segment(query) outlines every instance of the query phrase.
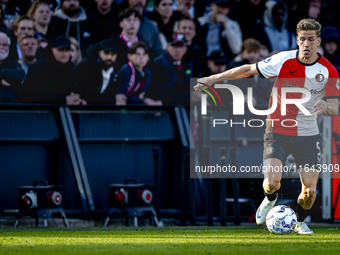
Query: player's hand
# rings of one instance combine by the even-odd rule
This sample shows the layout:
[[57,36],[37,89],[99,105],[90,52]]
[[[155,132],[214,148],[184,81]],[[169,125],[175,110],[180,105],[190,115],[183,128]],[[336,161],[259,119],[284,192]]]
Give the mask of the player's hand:
[[198,82],[196,86],[194,86],[195,91],[200,91],[199,87],[200,88],[207,89],[208,87],[203,84],[206,84],[210,86],[215,82],[213,82],[207,77],[203,77],[205,78],[201,78],[196,81]]
[[327,110],[327,102],[323,101],[324,100],[320,100],[314,105],[313,110],[314,112],[318,112],[317,113],[316,115],[320,115],[321,114]]

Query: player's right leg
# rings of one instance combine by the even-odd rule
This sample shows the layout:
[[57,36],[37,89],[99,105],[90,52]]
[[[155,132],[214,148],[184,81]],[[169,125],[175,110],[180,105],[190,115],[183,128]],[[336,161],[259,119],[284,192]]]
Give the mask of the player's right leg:
[[277,192],[281,186],[280,182],[282,177],[282,166],[286,159],[288,155],[286,148],[287,137],[283,135],[278,134],[271,132],[267,132],[264,136],[263,168],[263,172],[264,176],[263,186],[265,197],[258,209],[255,217],[257,225],[263,225],[266,221],[266,217],[268,213],[275,205],[277,198]]
[[264,199],[260,205],[256,213],[256,223],[259,225],[263,225],[266,221],[266,217],[269,211],[274,207],[277,200],[277,195],[276,191],[280,190],[281,184],[280,182],[282,177],[282,160],[275,158],[264,159],[263,167],[264,171],[263,172],[265,178],[263,182],[263,187],[265,195]]

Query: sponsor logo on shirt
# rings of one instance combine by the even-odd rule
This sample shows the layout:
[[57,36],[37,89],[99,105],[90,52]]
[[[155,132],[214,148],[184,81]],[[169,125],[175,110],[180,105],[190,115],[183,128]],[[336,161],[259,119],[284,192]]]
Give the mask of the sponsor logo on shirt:
[[269,63],[267,62],[271,61],[272,57],[270,57],[262,61],[265,63]]

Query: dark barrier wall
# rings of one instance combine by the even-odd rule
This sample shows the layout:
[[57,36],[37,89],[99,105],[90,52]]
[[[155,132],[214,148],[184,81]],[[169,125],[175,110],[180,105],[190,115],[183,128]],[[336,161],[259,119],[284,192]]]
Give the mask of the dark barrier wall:
[[37,179],[46,179],[52,184],[58,184],[58,130],[54,116],[51,111],[0,111],[0,205],[0,210],[18,208],[16,200],[18,193],[17,186],[31,184]]
[[171,207],[172,194],[168,192],[168,179],[165,173],[172,172],[173,165],[169,161],[169,156],[173,155],[173,149],[174,129],[169,115],[165,110],[158,113],[154,111],[139,111],[131,112],[121,111],[81,112],[73,111],[72,113],[82,154],[92,193],[95,205],[97,211],[101,211],[106,210],[109,204],[107,199],[108,191],[108,185],[115,183],[123,183],[126,178],[135,178],[141,183],[155,183],[154,176],[153,148],[158,147],[161,157],[159,161],[162,177],[162,191],[163,203],[160,205],[164,208]]
[[[108,184],[121,183],[126,179],[133,178],[144,183],[154,183],[154,166],[153,149],[158,148],[159,155],[158,166],[161,181],[159,193],[161,195],[160,208],[179,208],[179,188],[180,163],[178,159],[181,147],[174,116],[174,107],[163,107],[159,110],[127,109],[112,108],[117,110],[108,110],[101,107],[93,109],[88,107],[84,107],[80,110],[74,109],[72,113],[71,124],[76,133],[76,142],[80,148],[82,158],[85,168],[85,172],[95,208],[94,213],[101,213],[106,211],[108,207]],[[75,157],[70,155],[70,150],[74,150],[75,145],[66,141],[65,118],[62,117],[61,110],[68,107],[50,106],[0,106],[0,214],[14,213],[13,209],[18,209],[16,198],[18,194],[17,187],[24,185],[31,185],[35,179],[44,179],[53,185],[63,185],[65,189],[63,201],[66,213],[77,213],[84,208],[80,194],[86,199],[87,194],[80,192],[80,185],[85,187],[84,178],[79,179],[80,170],[78,170],[78,182],[76,182]]]

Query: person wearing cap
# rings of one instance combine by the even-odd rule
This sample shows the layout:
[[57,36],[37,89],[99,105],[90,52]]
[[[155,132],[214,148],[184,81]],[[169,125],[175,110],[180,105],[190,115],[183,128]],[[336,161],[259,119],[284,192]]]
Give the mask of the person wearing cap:
[[50,42],[58,36],[63,35],[67,37],[72,37],[76,38],[80,45],[81,50],[84,57],[86,50],[94,41],[93,36],[93,25],[87,16],[84,8],[80,6],[80,0],[60,0],[60,8],[57,8],[54,15],[49,24],[47,33],[46,37],[48,40]]
[[117,57],[118,49],[117,43],[112,39],[107,39],[100,42],[97,49],[96,57],[87,58],[76,67],[74,72],[74,76],[76,91],[78,93],[86,100],[88,104],[115,104],[115,94],[118,93],[119,89],[116,82],[117,74],[116,65],[115,65]]
[[338,28],[334,26],[327,26],[322,29],[321,33],[322,43],[322,47],[324,51],[324,56],[337,70],[339,74],[340,71],[340,57],[338,49],[339,49],[340,37]]
[[169,43],[165,52],[162,56],[157,57],[154,61],[152,70],[153,76],[152,86],[151,88],[152,94],[151,98],[157,99],[161,100],[164,104],[189,104],[190,94],[190,78],[197,77],[197,74],[193,62],[190,58],[183,58],[188,49],[184,35],[175,33],[169,40]]
[[40,59],[30,67],[26,78],[20,90],[19,98],[21,102],[28,103],[60,104],[86,104],[86,101],[81,98],[79,94],[74,93],[72,78],[72,73],[74,69],[74,65],[71,61],[70,51],[71,43],[67,37],[63,36],[59,36],[50,43],[50,47],[44,57]]
[[207,60],[207,64],[211,75],[217,74],[223,72],[227,70],[227,65],[228,63],[225,57],[226,53],[224,51],[220,50],[215,50],[217,51],[213,51],[208,57]]
[[198,19],[201,26],[200,32],[197,38],[197,43],[201,48],[205,50],[207,56],[209,56],[213,51],[218,50],[222,50],[227,53],[226,58],[230,60],[231,59],[240,52],[242,41],[242,33],[239,24],[235,21],[230,19],[227,15],[229,13],[230,9],[229,1],[225,0],[218,0],[210,5],[211,11]]
[[149,59],[148,50],[144,42],[139,42],[133,44],[129,49],[128,58],[129,62],[123,66],[119,72],[117,81],[119,88],[119,92],[116,96],[116,105],[139,104],[143,103],[149,105],[160,105],[163,103],[159,100],[154,100],[148,97],[148,88],[150,87],[152,79],[151,75],[151,71],[145,67]]

